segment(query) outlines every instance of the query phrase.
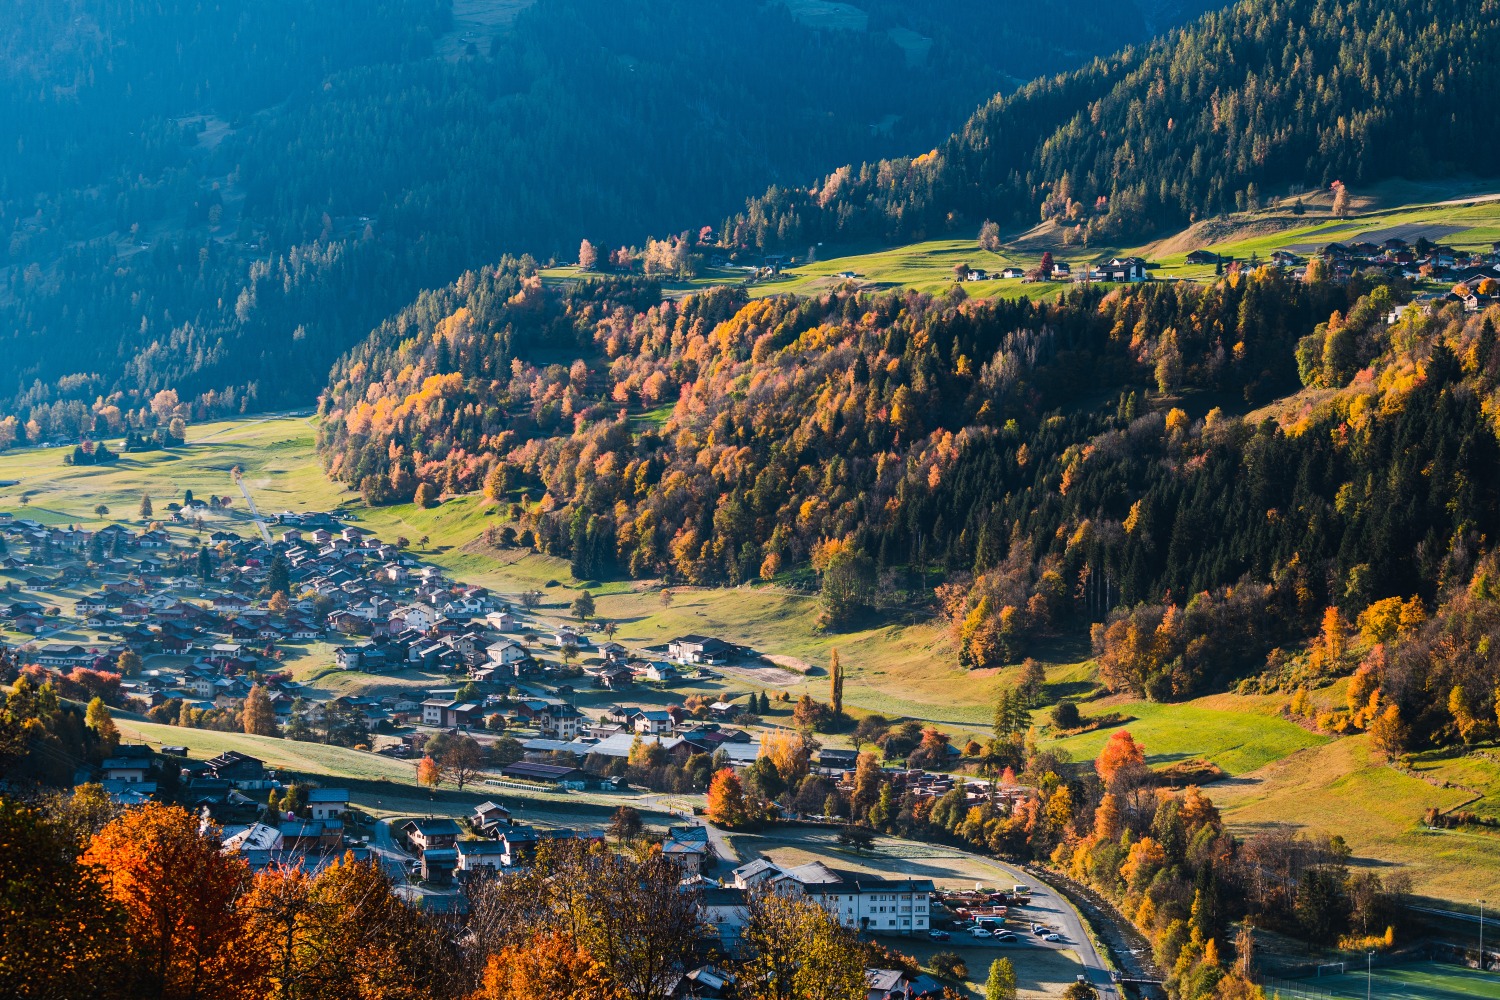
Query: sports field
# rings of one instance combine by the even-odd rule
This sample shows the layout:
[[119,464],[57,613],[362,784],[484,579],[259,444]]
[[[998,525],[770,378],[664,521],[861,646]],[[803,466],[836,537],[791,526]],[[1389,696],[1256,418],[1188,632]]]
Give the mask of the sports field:
[[1500,998],[1500,975],[1452,965],[1431,962],[1372,969],[1367,979],[1366,969],[1354,970],[1351,962],[1349,971],[1342,975],[1326,975],[1292,984],[1283,982],[1267,984],[1266,995],[1278,995],[1284,1000],[1353,1000],[1367,996],[1373,1000],[1460,1000],[1464,998]]

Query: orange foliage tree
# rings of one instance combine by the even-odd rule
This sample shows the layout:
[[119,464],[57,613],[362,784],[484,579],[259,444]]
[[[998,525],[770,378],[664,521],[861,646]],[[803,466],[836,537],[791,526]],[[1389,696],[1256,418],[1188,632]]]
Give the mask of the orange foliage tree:
[[474,1000],[608,1000],[621,995],[610,983],[594,960],[565,932],[536,934],[525,944],[509,946],[490,956],[484,969],[480,988],[474,996]]
[[246,915],[235,906],[249,887],[252,876],[242,858],[222,853],[217,840],[200,832],[197,817],[178,807],[151,803],[116,818],[93,837],[81,860],[96,867],[106,890],[125,913],[127,942],[132,959],[128,968],[134,995],[172,1000],[205,997],[262,997],[260,955],[245,945]]
[[419,784],[434,788],[442,784],[446,777],[444,769],[440,763],[429,755],[423,757],[417,767],[417,776]]
[[1144,747],[1136,743],[1128,730],[1119,730],[1112,735],[1095,762],[1096,772],[1107,787],[1122,769],[1134,765],[1145,766]]
[[746,800],[742,784],[732,768],[726,767],[715,773],[708,792],[705,814],[709,821],[720,826],[734,827],[744,824],[749,818]]

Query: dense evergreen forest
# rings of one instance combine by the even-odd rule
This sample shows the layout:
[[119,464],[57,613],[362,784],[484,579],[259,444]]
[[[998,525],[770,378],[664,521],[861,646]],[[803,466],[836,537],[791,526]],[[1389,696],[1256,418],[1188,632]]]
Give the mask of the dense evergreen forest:
[[1394,177],[1425,178],[1492,171],[1497,141],[1474,123],[1492,120],[1500,106],[1500,70],[1486,54],[1500,45],[1500,12],[1486,0],[1425,0],[1396,6],[1374,0],[1246,0],[1153,42],[995,98],[979,109],[960,130],[926,154],[840,168],[809,189],[777,188],[749,202],[730,236],[738,245],[804,248],[811,242],[880,239],[899,243],[957,233],[971,236],[987,218],[1010,226],[1056,219],[1066,240],[1084,243],[1136,236],[1340,181],[1351,186]]
[[8,238],[0,265],[0,338],[12,365],[0,401],[25,433],[65,439],[93,430],[98,412],[140,414],[158,391],[175,390],[200,416],[307,403],[332,359],[419,292],[506,252],[572,256],[584,235],[611,246],[724,218],[752,189],[805,182],[833,164],[933,143],[987,96],[1039,73],[1056,72],[1189,11],[1152,0],[1121,3],[1060,39],[1048,12],[988,4],[878,3],[843,27],[810,27],[777,2],[546,0],[485,31],[458,27],[445,0],[207,3],[172,0],[78,0],[41,4],[7,0],[0,7],[0,116],[16,129],[0,169],[0,226]]

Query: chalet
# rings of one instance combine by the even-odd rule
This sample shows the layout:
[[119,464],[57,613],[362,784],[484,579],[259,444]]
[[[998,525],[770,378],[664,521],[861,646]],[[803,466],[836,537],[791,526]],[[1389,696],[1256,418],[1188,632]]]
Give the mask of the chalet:
[[697,826],[689,827],[670,827],[661,848],[663,856],[679,864],[690,874],[697,874],[708,865],[715,855],[709,841],[707,827]]
[[349,808],[349,794],[346,789],[334,788],[316,788],[308,791],[307,802],[313,819],[322,820],[339,819]]
[[262,761],[238,751],[230,750],[207,761],[207,767],[215,778],[233,783],[250,782],[263,780],[265,775],[264,765]]
[[548,705],[537,717],[538,726],[541,731],[561,740],[570,740],[578,737],[585,720],[583,714],[573,705],[564,703],[555,705]]
[[904,970],[867,968],[865,972],[868,1000],[919,1000],[942,997],[949,992],[942,983],[924,973],[911,973]]
[[513,615],[508,612],[492,611],[487,614],[485,619],[490,628],[502,632],[514,632],[520,628],[520,621]]
[[1025,272],[1021,267],[1010,266],[1000,270],[1000,277],[1006,279],[1016,279],[1024,277]]
[[676,682],[679,678],[679,673],[673,665],[658,661],[653,661],[647,665],[643,673],[646,678],[652,682],[665,683]]
[[618,690],[629,687],[633,684],[634,674],[628,667],[621,665],[612,665],[600,669],[595,675],[595,680],[598,685],[609,690]]
[[640,713],[634,720],[634,729],[637,734],[648,735],[670,734],[675,727],[675,721],[670,712],[663,710],[648,710]]
[[440,819],[427,818],[410,820],[401,826],[401,831],[414,848],[423,852],[436,849],[452,848],[456,842],[462,831],[453,820],[444,818]]
[[491,663],[502,666],[509,666],[527,659],[528,655],[524,646],[516,641],[503,639],[488,645],[485,650],[486,656]]
[[492,801],[487,801],[475,807],[471,823],[476,829],[485,832],[491,832],[509,823],[511,815],[508,809]]
[[1185,262],[1190,265],[1199,265],[1218,264],[1224,259],[1217,252],[1205,249],[1199,249],[1190,252],[1186,255]]
[[445,728],[466,728],[474,724],[480,714],[480,706],[473,703],[462,703],[447,699],[429,699],[421,703],[423,716],[422,721],[423,725]]
[[[141,756],[118,754],[103,761],[101,767],[103,780],[129,783],[145,782],[149,775],[151,760],[149,753],[145,756]],[[121,750],[127,749],[121,746]]]
[[486,840],[462,840],[455,843],[458,871],[474,874],[486,871],[494,872],[505,866],[505,858],[508,852],[506,845],[498,841]]
[[723,664],[728,662],[733,648],[730,645],[716,638],[693,635],[685,635],[671,641],[668,646],[669,657],[678,663],[697,664]]
[[1116,257],[1098,267],[1096,273],[1099,280],[1115,282],[1139,282],[1148,280],[1147,262],[1139,257],[1120,258]]
[[80,645],[47,643],[36,650],[35,661],[40,665],[59,668],[69,668],[93,665],[95,655]]

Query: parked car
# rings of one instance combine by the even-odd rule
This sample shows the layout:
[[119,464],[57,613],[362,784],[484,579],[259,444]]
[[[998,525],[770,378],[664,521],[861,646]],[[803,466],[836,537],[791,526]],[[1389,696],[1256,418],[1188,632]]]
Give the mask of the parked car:
[[946,931],[934,929],[929,931],[928,935],[931,940],[937,942],[946,942],[950,940],[950,934]]
[[1048,933],[1043,935],[1041,939],[1048,942],[1059,942],[1063,940],[1059,934],[1055,933]]
[[980,939],[988,939],[993,937],[993,933],[987,929],[982,927],[971,927],[969,933],[974,937]]
[[1012,931],[1006,930],[995,931],[993,935],[996,940],[1001,941],[1011,941],[1016,939],[1016,935]]

